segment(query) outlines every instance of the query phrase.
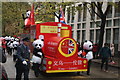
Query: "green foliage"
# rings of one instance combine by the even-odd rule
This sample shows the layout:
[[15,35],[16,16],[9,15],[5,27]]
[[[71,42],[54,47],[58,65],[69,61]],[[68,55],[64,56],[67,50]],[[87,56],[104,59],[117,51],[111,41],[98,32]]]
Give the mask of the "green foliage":
[[36,21],[48,22],[52,22],[53,21],[54,23],[55,19],[54,21],[55,17],[54,13],[56,12],[56,13],[60,14],[59,9],[60,11],[60,5],[63,9],[64,12],[66,7],[66,6],[70,6],[73,5],[73,2],[66,2],[62,3],[54,2],[36,2],[38,3],[34,3],[35,7],[35,13],[36,13],[35,17]]
[[[24,14],[26,14],[26,10],[31,10],[31,5],[29,3],[25,2],[3,2],[2,5],[2,25],[3,35],[17,35],[21,33],[22,33],[23,29],[24,21],[22,17],[22,14],[26,15]],[[67,6],[71,7],[69,9],[69,11],[73,13],[74,12],[78,9],[80,8],[75,8],[74,2],[60,2],[62,3],[54,2],[34,2],[35,19],[35,21],[48,22],[54,22],[55,20],[55,14],[54,14],[55,12],[59,14],[60,14],[60,6],[62,6],[64,13],[65,11],[66,6]]]
[[2,27],[3,33],[3,35],[19,35],[17,34],[21,33],[22,29],[21,31],[22,28],[20,27],[24,25],[24,20],[22,18],[22,13],[25,13],[27,9],[30,9],[30,5],[26,2],[3,2],[2,5],[2,25],[3,29]]

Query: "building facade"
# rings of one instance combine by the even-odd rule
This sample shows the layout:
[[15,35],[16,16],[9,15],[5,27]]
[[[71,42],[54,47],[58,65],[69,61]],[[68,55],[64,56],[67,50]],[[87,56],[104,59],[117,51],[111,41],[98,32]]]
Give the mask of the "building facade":
[[[85,41],[86,40],[90,40],[94,42],[92,43],[98,43],[99,39],[100,31],[100,27],[99,27],[101,22],[100,18],[92,12],[91,14],[90,14],[88,9],[85,6],[83,9],[76,12],[74,16],[73,13],[66,12],[65,17],[68,25],[71,25],[72,27],[73,34],[72,34],[74,39],[79,42],[80,42],[80,43]],[[104,32],[104,39],[103,43],[105,43],[114,44],[115,46],[115,52],[118,53],[119,46],[118,46],[120,39],[119,41],[120,37],[119,39],[120,33],[120,0],[119,2],[115,2],[115,5],[118,5],[116,6],[111,5],[110,8],[109,13],[108,11],[107,19]],[[105,10],[108,4],[108,2],[104,3],[103,11]],[[80,6],[80,7],[84,5],[81,3],[78,4],[77,2],[76,6]],[[95,7],[94,9],[97,11],[97,10]]]

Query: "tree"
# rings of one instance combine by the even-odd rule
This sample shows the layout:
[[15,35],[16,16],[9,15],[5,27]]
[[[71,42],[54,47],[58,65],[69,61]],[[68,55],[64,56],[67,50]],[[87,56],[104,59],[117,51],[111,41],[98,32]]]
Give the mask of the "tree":
[[10,36],[15,35],[17,35],[23,31],[22,25],[23,27],[24,23],[24,22],[22,18],[21,14],[26,12],[27,9],[30,9],[30,5],[26,2],[3,2],[2,5],[2,28],[3,32],[2,30],[3,35],[12,35]]
[[55,19],[55,16],[58,17],[59,20],[59,16],[55,15],[57,14],[60,14],[59,9],[60,11],[60,7],[61,5],[64,11],[65,11],[66,6],[70,6],[73,5],[74,2],[60,2],[62,3],[54,2],[38,2],[33,4],[35,4],[35,13],[36,13],[35,17],[36,21],[49,22],[53,21],[54,23]]
[[[3,35],[17,35],[23,32],[24,21],[22,17],[22,14],[26,14],[26,10],[31,10],[31,5],[27,2],[3,2],[2,5],[2,25]],[[60,3],[56,2],[34,2],[34,6],[35,10],[34,8],[35,14],[35,21],[47,22],[51,22],[53,21],[54,23],[55,19],[55,15],[54,14],[55,12],[59,14],[59,7],[61,4],[63,8],[65,11],[65,7],[69,5],[69,6],[73,3],[71,2]]]
[[[99,45],[99,50],[101,48],[103,44],[103,40],[104,32],[106,21],[107,14],[108,14],[111,7],[113,3],[111,2],[108,3],[106,7],[103,5],[105,3],[103,2],[92,2],[90,3],[86,2],[85,4],[91,5],[89,6],[90,7],[86,6],[89,10],[91,12],[95,13],[101,20],[101,24],[99,25],[100,29],[100,33],[98,45]],[[103,10],[103,7],[104,6],[104,8],[107,8]],[[95,11],[95,7],[97,10],[98,11]]]

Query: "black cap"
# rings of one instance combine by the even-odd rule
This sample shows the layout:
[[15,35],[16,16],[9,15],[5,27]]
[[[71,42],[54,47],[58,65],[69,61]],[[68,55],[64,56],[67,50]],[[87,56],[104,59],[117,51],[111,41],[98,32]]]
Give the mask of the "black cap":
[[26,41],[29,42],[29,38],[27,37],[26,37],[22,39],[22,41]]

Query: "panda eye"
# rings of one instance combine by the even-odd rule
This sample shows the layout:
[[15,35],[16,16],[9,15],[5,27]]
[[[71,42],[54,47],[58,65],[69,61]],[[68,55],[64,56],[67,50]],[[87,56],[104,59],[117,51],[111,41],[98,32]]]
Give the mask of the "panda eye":
[[90,48],[92,45],[89,45]]
[[87,40],[84,41],[87,42]]
[[41,47],[41,44],[38,45]]
[[37,46],[39,44],[34,45]]

